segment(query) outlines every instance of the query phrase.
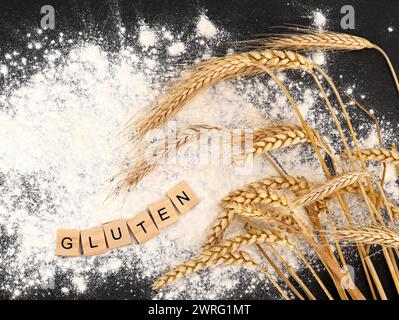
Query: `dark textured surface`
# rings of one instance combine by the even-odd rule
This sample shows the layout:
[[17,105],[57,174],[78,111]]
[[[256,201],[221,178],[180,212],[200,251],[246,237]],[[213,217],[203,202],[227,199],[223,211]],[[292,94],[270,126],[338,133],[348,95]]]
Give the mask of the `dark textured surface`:
[[[56,10],[56,29],[48,32],[49,37],[56,37],[59,32],[71,34],[84,30],[96,31],[104,37],[111,50],[119,46],[116,35],[115,19],[120,19],[127,29],[127,33],[133,33],[139,18],[150,24],[154,23],[174,25],[176,30],[181,30],[196,17],[201,10],[205,10],[210,19],[230,33],[233,40],[243,40],[255,35],[274,31],[270,27],[291,24],[309,26],[311,19],[308,14],[317,7],[327,14],[329,23],[327,27],[331,30],[340,32],[340,7],[345,4],[354,5],[356,12],[356,29],[348,32],[365,37],[386,49],[394,65],[399,66],[398,48],[399,28],[390,34],[387,30],[388,26],[395,25],[395,20],[399,15],[399,3],[395,1],[324,1],[321,5],[320,1],[240,0],[183,1],[171,0],[157,1],[153,0],[131,1],[73,1],[69,0],[55,1],[8,1],[2,0],[0,4],[0,55],[10,48],[18,50],[22,53],[27,50],[24,35],[40,25],[40,7],[45,4],[52,4]],[[377,116],[388,118],[395,127],[399,121],[398,106],[398,96],[394,88],[394,84],[382,56],[375,51],[367,50],[361,52],[337,53],[334,58],[335,66],[329,73],[342,90],[347,83],[355,83],[367,96],[365,104],[373,105]],[[128,298],[133,299],[151,298],[149,283],[137,283],[134,277],[123,271],[111,277],[104,284],[97,284],[85,294],[84,298],[93,299],[111,298],[116,299]],[[394,295],[386,267],[381,257],[376,256],[375,260],[390,296]],[[57,295],[58,290],[41,290],[32,292],[30,298],[62,298]],[[264,298],[264,291],[260,287],[258,292],[243,297],[237,289],[237,297],[248,298]],[[123,284],[116,284],[116,278],[124,279]],[[360,286],[364,288],[364,279],[359,279]],[[8,298],[7,293],[0,293],[0,297]],[[221,53],[225,52],[227,45],[219,49]],[[340,74],[347,75],[343,80],[338,79]],[[83,298],[79,295],[73,295],[68,298]],[[56,282],[62,283],[63,274]],[[0,253],[4,249],[4,245],[0,245]],[[242,285],[245,287],[245,279]]]

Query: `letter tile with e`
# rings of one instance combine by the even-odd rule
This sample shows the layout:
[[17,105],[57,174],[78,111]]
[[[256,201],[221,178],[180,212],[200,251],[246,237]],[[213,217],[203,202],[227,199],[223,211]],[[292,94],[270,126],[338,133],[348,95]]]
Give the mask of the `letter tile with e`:
[[172,203],[169,198],[162,198],[162,199],[149,205],[149,210],[153,218],[155,223],[159,230],[163,229],[177,222],[179,217]]

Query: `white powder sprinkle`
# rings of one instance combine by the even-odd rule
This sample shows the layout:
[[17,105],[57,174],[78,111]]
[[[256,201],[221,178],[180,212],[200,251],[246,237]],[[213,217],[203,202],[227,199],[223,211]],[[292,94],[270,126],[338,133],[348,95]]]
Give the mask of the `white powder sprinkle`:
[[196,30],[197,28],[197,34],[206,38],[210,38],[214,37],[217,33],[218,31],[216,27],[209,19],[205,14],[202,14],[197,21]]
[[175,38],[174,37],[172,33],[170,31],[166,30],[163,32],[163,35],[164,39],[171,41]]
[[316,27],[321,29],[322,28],[326,25],[327,20],[324,14],[320,11],[317,11],[313,12],[313,22]]
[[0,68],[0,73],[3,75],[7,75],[8,73],[8,67],[5,65],[1,65]]
[[182,54],[185,50],[185,44],[182,42],[179,41],[172,44],[172,45],[168,47],[168,53],[172,56],[177,56]]
[[320,66],[325,64],[326,62],[326,56],[324,51],[320,51],[313,53],[312,57],[311,57],[313,62]]
[[143,48],[148,48],[156,45],[157,41],[157,37],[156,33],[152,30],[145,26],[143,26],[140,31],[139,36],[139,42]]

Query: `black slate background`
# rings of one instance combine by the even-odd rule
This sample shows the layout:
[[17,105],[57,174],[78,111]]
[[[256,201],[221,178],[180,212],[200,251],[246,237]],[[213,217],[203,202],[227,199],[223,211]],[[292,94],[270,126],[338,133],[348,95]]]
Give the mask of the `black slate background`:
[[[0,55],[12,48],[23,53],[26,49],[26,33],[39,26],[41,5],[52,4],[56,10],[56,29],[47,31],[48,36],[56,38],[59,32],[73,34],[83,30],[96,30],[104,37],[112,49],[118,47],[114,18],[120,19],[128,32],[134,32],[138,19],[142,19],[150,25],[154,23],[174,25],[176,30],[180,30],[195,19],[201,10],[205,10],[210,19],[230,33],[232,39],[243,40],[255,35],[274,31],[270,27],[292,24],[296,25],[309,26],[311,19],[308,14],[317,8],[327,13],[329,30],[340,32],[340,8],[346,4],[353,5],[356,13],[356,28],[345,32],[359,35],[377,43],[386,50],[395,66],[399,66],[398,46],[399,34],[399,2],[393,0],[365,1],[323,1],[237,0],[182,1],[174,0],[148,0],[134,1],[130,0],[112,1],[64,0],[60,1],[2,0],[0,4]],[[358,84],[359,92],[364,92],[367,96],[364,104],[373,106],[378,117],[385,117],[391,121],[394,127],[399,123],[398,96],[384,60],[376,51],[365,50],[360,52],[338,53],[334,59],[336,65],[329,73],[339,87],[344,90],[349,80]],[[148,282],[138,281],[124,270],[108,279],[106,283],[96,285],[83,296],[73,292],[68,298],[105,299],[147,299],[152,297]],[[35,290],[26,298],[39,299],[55,299],[66,298],[59,293],[58,284],[62,284],[65,275],[59,275],[56,281],[57,285],[56,290]],[[396,297],[385,264],[379,255],[374,259],[390,297]],[[242,296],[240,287],[232,298],[267,299],[265,291],[260,286],[257,292]],[[0,291],[0,298],[7,299],[9,294]],[[387,30],[388,26],[394,26],[396,30],[390,34]],[[227,42],[225,47],[221,46],[219,50],[222,55],[228,46]],[[359,278],[359,286],[364,287],[364,279]],[[347,75],[343,80],[338,79],[340,74]],[[117,285],[117,278],[126,279]],[[0,244],[0,252],[5,249],[4,244]],[[241,286],[245,288],[245,278]],[[0,269],[0,282],[2,278]]]

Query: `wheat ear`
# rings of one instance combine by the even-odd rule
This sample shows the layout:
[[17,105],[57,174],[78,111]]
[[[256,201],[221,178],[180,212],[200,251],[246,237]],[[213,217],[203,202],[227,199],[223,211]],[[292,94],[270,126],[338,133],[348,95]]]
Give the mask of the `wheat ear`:
[[210,232],[208,235],[206,240],[202,247],[203,250],[206,250],[213,245],[221,240],[225,231],[236,216],[238,210],[234,209],[229,209],[231,210],[226,210],[224,211],[219,215]]
[[198,258],[190,260],[176,267],[172,270],[162,276],[155,281],[152,286],[153,289],[158,289],[170,284],[183,277],[199,270],[205,268],[221,264],[237,264],[242,265],[253,266],[257,267],[259,265],[255,262],[254,262],[246,252],[241,251],[239,252],[234,252],[225,254],[219,257],[214,260],[208,259]]
[[290,240],[285,236],[278,232],[252,230],[244,234],[224,241],[214,246],[209,247],[207,250],[203,250],[200,255],[196,259],[190,260],[182,264],[177,266],[161,277],[153,284],[153,288],[159,288],[165,285],[169,284],[182,277],[198,270],[202,268],[211,266],[217,264],[221,259],[223,263],[226,259],[223,257],[228,257],[238,249],[238,248],[256,243],[271,243],[285,245],[290,245]]
[[289,214],[285,214],[277,212],[270,210],[263,210],[254,206],[243,206],[238,215],[242,218],[246,220],[259,222],[267,224],[267,227],[276,227],[281,230],[289,232],[292,231],[299,232],[304,231],[302,227],[294,217],[293,215]]
[[225,231],[240,210],[239,205],[258,204],[265,204],[276,207],[279,206],[287,209],[287,202],[286,198],[270,191],[267,187],[260,187],[252,185],[247,185],[247,186],[232,192],[227,196],[222,199],[220,205],[224,210],[218,218],[216,222],[213,226],[202,249],[208,248],[219,241],[222,237]]
[[263,204],[275,207],[280,207],[287,208],[287,201],[285,197],[274,192],[270,188],[260,186],[256,187],[250,184],[246,186],[235,191],[229,193],[229,195],[223,198],[220,204],[223,208],[234,208],[238,205],[259,204]]
[[271,176],[251,183],[244,187],[232,192],[221,200],[221,207],[226,209],[221,213],[208,236],[206,241],[203,246],[203,250],[218,242],[222,238],[225,231],[236,216],[240,211],[240,206],[244,205],[267,204],[276,207],[280,207],[287,208],[287,202],[285,198],[273,192],[273,190],[288,189],[293,192],[297,192],[300,190],[309,190],[310,184],[305,178],[299,177],[287,176],[284,178],[277,176]]
[[[214,130],[220,131],[222,128],[206,125],[194,125],[187,128],[172,141],[162,141],[160,144],[153,146],[154,152],[150,160],[143,160],[143,152],[137,152],[139,155],[141,160],[131,169],[129,167],[129,171],[124,171],[120,173],[121,178],[119,183],[116,188],[117,192],[123,189],[129,190],[138,184],[143,178],[157,167],[161,160],[166,158],[172,151],[176,151],[191,141],[197,139],[204,131],[207,132]],[[149,146],[145,147],[149,149]]]
[[322,49],[335,50],[354,50],[371,49],[376,47],[376,45],[361,37],[342,33],[325,32],[311,33],[295,34],[278,37],[279,36],[262,39],[257,41],[264,47],[276,49],[293,50]]
[[[361,155],[365,160],[378,161],[379,161],[396,165],[399,165],[399,152],[393,149],[391,150],[383,148],[372,148],[370,149],[363,149],[360,151]],[[353,154],[358,157],[359,157],[359,153],[355,152]]]
[[262,73],[256,65],[261,64],[275,71],[289,69],[307,68],[310,63],[308,59],[296,53],[289,51],[267,50],[257,51],[239,53],[220,58],[211,59],[196,66],[181,80],[172,86],[168,94],[145,116],[137,121],[131,122],[128,126],[128,130],[138,130],[138,136],[143,137],[149,130],[160,127],[179,112],[181,108],[201,92],[207,88],[223,80]]
[[392,247],[399,248],[399,233],[398,231],[385,228],[381,227],[375,227],[361,228],[351,227],[349,228],[341,229],[336,231],[335,234],[338,239],[353,241],[365,244],[377,244],[388,247]]
[[[213,225],[209,234],[202,248],[203,250],[207,250],[210,247],[217,243],[221,240],[223,236],[225,231],[236,216],[242,210],[240,206],[245,205],[259,203],[267,204],[275,207],[280,206],[287,208],[287,203],[284,197],[282,197],[276,194],[272,194],[268,193],[267,189],[263,189],[262,191],[254,189],[252,193],[247,193],[244,191],[239,195],[228,197],[232,200],[227,201],[225,197],[225,202],[220,205],[224,207],[224,211],[218,217],[215,224]],[[257,197],[253,197],[254,194]]]
[[253,158],[264,153],[274,150],[305,142],[309,142],[308,136],[305,130],[301,126],[297,125],[282,125],[261,129],[259,129],[254,132],[253,141],[253,147],[246,151],[245,155],[237,157],[233,160],[237,162]]
[[350,172],[352,173],[347,173],[333,179],[322,185],[318,187],[306,194],[296,199],[292,204],[291,209],[293,209],[301,206],[305,206],[317,201],[323,199],[348,186],[353,184],[358,181],[362,177],[369,176],[369,174],[365,172]]
[[399,82],[394,68],[388,56],[382,48],[361,37],[342,33],[324,32],[315,32],[309,31],[304,33],[287,35],[278,37],[270,37],[265,39],[255,40],[254,42],[265,48],[269,48],[283,50],[310,50],[317,49],[349,51],[367,49],[375,49],[382,54],[388,65],[395,82],[398,92],[399,90]]

